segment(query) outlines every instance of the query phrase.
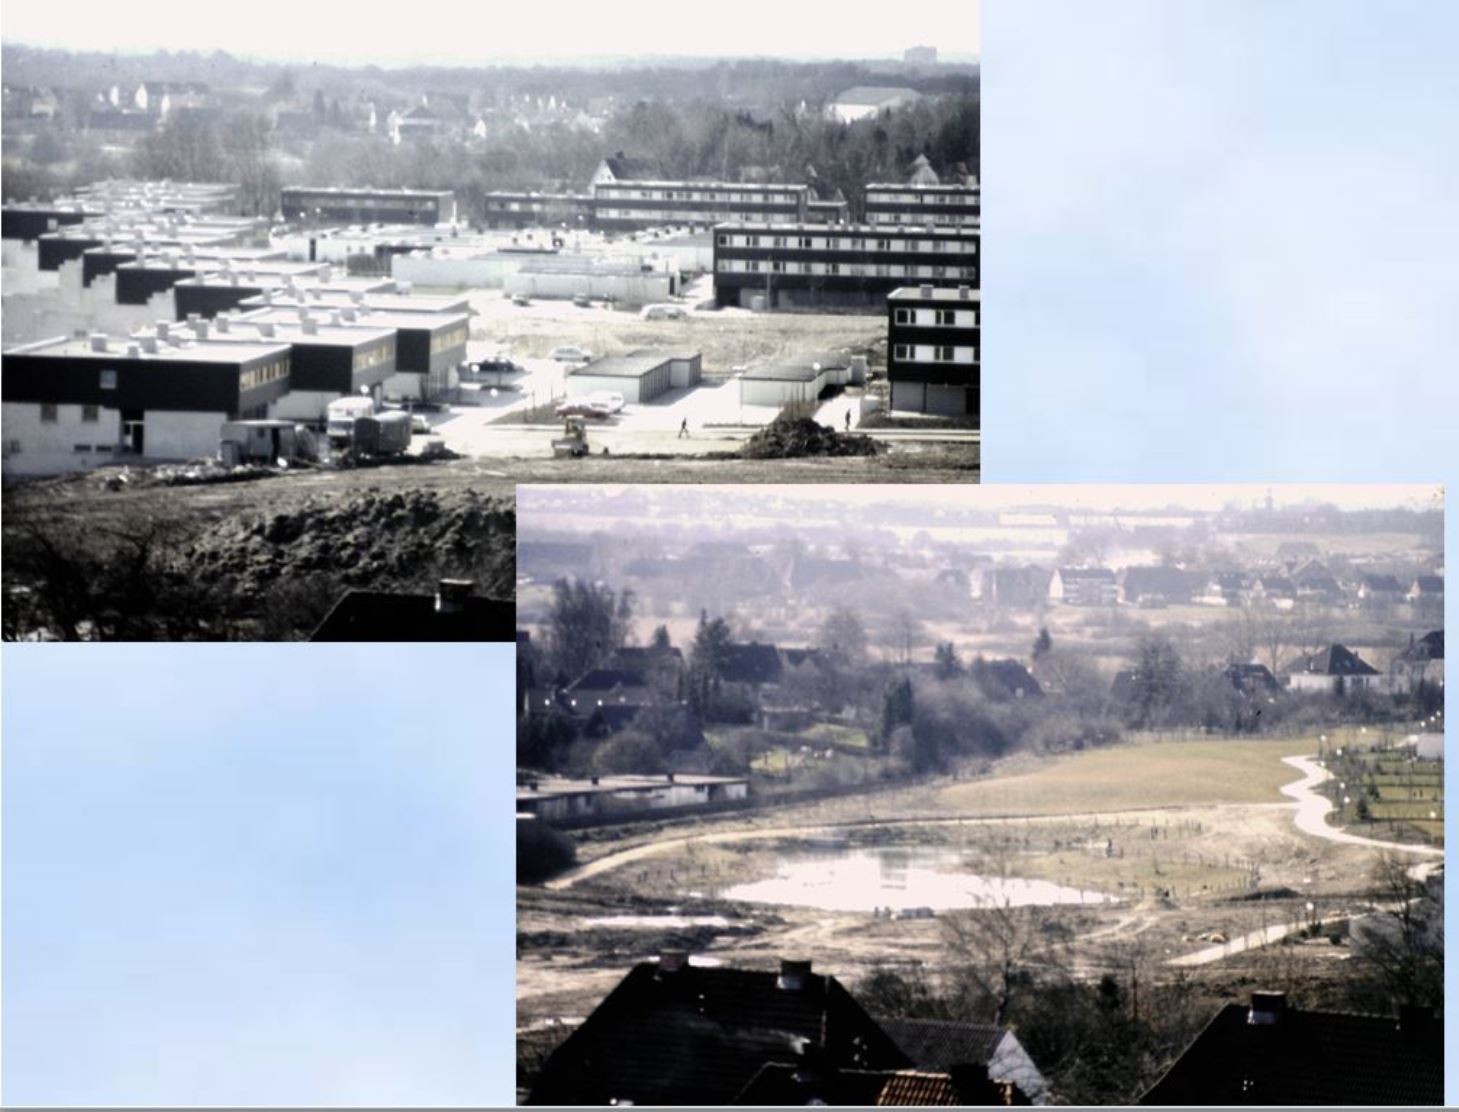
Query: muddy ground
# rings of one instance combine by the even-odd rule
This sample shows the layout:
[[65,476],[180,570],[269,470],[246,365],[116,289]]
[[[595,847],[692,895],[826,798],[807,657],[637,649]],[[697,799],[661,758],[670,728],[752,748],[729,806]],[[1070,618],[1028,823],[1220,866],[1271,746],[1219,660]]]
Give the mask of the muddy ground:
[[[194,622],[165,622],[150,636],[285,639],[305,637],[345,587],[398,591],[429,589],[442,574],[472,577],[483,595],[510,598],[514,587],[514,496],[517,483],[574,482],[976,482],[977,445],[908,444],[868,457],[748,460],[709,458],[594,457],[580,460],[534,459],[446,460],[346,469],[303,469],[235,482],[177,486],[156,481],[156,471],[107,469],[61,478],[13,483],[5,489],[3,535],[7,638],[62,636],[33,605],[40,572],[27,555],[41,538],[52,540],[58,556],[75,561],[60,578],[100,583],[96,565],[126,540],[156,530],[155,559],[194,594],[178,603]],[[146,624],[133,621],[124,632],[130,638],[149,638]],[[126,603],[157,593],[146,583]]]
[[[580,834],[579,870],[549,885],[518,888],[518,1027],[534,1045],[566,1033],[632,965],[666,949],[689,951],[708,961],[770,969],[784,956],[806,957],[853,988],[878,969],[902,970],[937,980],[950,974],[960,959],[944,918],[892,920],[864,913],[746,903],[718,898],[715,890],[774,868],[774,850],[830,824],[864,844],[883,838],[958,842],[974,860],[992,846],[1027,853],[1020,874],[1088,882],[1113,879],[1115,866],[1136,868],[1142,842],[1158,847],[1154,868],[1161,881],[1110,905],[1067,905],[1042,912],[1061,962],[1077,976],[1095,978],[1137,958],[1163,980],[1182,980],[1213,999],[1237,998],[1259,984],[1303,985],[1315,991],[1340,982],[1351,951],[1323,936],[1231,953],[1207,964],[1175,969],[1168,961],[1278,924],[1307,922],[1309,899],[1323,922],[1335,923],[1368,906],[1359,886],[1371,867],[1372,852],[1304,837],[1293,828],[1291,808],[1269,804],[1169,807],[1091,816],[1040,816],[937,823],[923,811],[931,794],[927,786],[860,798],[682,824],[649,824]],[[593,925],[588,920],[626,915],[675,915],[689,924],[658,927]],[[1232,859],[1260,859],[1259,899],[1233,880]],[[1089,833],[1091,825],[1130,854],[1108,861]],[[723,926],[691,925],[710,916]]]

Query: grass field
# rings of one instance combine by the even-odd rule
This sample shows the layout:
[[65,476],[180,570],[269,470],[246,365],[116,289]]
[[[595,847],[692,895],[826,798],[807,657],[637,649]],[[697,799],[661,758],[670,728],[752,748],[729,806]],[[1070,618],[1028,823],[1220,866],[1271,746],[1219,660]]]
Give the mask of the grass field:
[[1292,768],[1280,762],[1283,756],[1315,752],[1316,739],[1284,738],[1272,740],[1216,740],[1139,742],[1055,758],[1032,771],[949,787],[940,792],[937,805],[971,812],[1048,814],[1221,803],[1282,802],[1278,789],[1298,777]]

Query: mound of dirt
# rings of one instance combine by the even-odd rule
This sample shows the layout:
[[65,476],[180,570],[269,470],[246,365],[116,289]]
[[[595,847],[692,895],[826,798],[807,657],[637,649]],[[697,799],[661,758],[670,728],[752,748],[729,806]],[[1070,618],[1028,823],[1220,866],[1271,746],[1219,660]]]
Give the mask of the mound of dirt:
[[838,433],[807,417],[782,417],[777,418],[750,438],[741,450],[741,457],[748,459],[859,456],[875,455],[878,449],[877,444],[866,436]]
[[225,584],[234,594],[261,591],[286,581],[325,578],[347,587],[368,587],[375,590],[405,590],[433,585],[442,575],[475,578],[479,594],[510,598],[514,587],[515,512],[512,498],[484,496],[472,490],[448,492],[421,490],[387,493],[372,487],[345,498],[311,498],[289,511],[238,516],[197,537],[181,554],[184,564],[199,578]]

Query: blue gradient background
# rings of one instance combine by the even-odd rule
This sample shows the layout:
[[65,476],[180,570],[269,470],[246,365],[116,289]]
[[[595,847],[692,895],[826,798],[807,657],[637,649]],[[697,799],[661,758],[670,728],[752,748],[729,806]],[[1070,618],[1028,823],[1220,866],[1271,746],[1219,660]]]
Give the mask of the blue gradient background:
[[9,646],[4,656],[4,1104],[250,1105],[270,1104],[419,1105],[512,1104],[514,1016],[512,645],[235,645]]
[[[988,0],[983,4],[983,244],[984,482],[1365,481],[1459,482],[1459,4],[1439,0]],[[1459,1105],[1459,1037],[1449,1022],[1446,1100]],[[1446,995],[1458,999],[1459,972],[1449,963]],[[1454,548],[1457,524],[1450,514],[1445,542]],[[1448,844],[1459,822],[1449,809]]]
[[[514,1099],[511,646],[10,646],[4,648],[4,1103],[508,1105]],[[1459,3],[1332,0],[986,0],[983,6],[984,298],[991,324],[984,339],[985,481],[1455,481],[1459,143]],[[857,14],[840,2],[824,5],[829,19]],[[1449,1103],[1459,1098],[1451,1054]]]

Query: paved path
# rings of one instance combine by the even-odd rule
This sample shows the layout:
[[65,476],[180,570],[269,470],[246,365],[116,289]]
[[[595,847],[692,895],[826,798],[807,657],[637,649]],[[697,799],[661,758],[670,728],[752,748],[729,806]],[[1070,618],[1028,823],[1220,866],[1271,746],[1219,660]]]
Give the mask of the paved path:
[[[1409,876],[1421,882],[1431,872],[1442,865],[1443,848],[1386,841],[1353,834],[1328,825],[1326,817],[1335,807],[1332,801],[1314,791],[1316,787],[1332,779],[1333,773],[1318,765],[1311,756],[1289,756],[1282,761],[1303,774],[1302,778],[1280,788],[1280,792],[1295,801],[1294,822],[1298,829],[1310,835],[1334,842],[1421,856],[1430,858],[1409,869]],[[1168,960],[1166,964],[1179,967],[1204,965],[1247,950],[1264,946],[1306,927],[1305,920],[1274,924],[1190,954]]]
[[1443,848],[1379,840],[1358,835],[1329,826],[1325,816],[1335,808],[1334,803],[1312,789],[1333,778],[1333,773],[1318,765],[1310,756],[1293,756],[1283,758],[1284,763],[1305,774],[1303,778],[1280,788],[1283,794],[1296,801],[1295,823],[1300,831],[1330,841],[1434,858],[1442,860],[1444,852]]

